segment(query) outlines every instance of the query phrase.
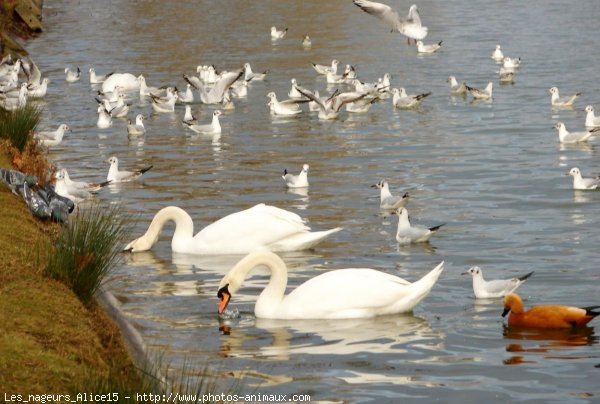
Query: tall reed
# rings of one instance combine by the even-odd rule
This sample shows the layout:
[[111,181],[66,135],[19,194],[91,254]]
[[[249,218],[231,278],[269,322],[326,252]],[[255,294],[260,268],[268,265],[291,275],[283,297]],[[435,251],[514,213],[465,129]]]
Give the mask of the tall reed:
[[10,140],[14,147],[15,147],[21,152],[23,152],[28,140],[40,121],[42,110],[34,105],[27,104],[13,112],[10,112],[0,108],[0,138],[4,138]]
[[45,269],[45,273],[52,278],[60,280],[70,287],[84,304],[89,305],[108,274],[121,258],[120,253],[124,242],[130,237],[132,222],[121,215],[121,209],[115,206],[109,207],[103,207],[99,205],[93,205],[70,216],[68,225],[61,229],[56,244]]

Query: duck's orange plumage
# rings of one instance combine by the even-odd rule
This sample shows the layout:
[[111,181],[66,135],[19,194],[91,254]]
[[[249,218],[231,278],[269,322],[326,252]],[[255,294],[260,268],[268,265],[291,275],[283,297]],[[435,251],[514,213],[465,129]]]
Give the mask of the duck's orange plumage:
[[600,315],[600,311],[593,311],[600,308],[600,306],[582,308],[559,305],[545,305],[537,306],[525,311],[521,297],[515,293],[511,293],[504,297],[504,308],[503,317],[510,312],[508,319],[508,325],[515,327],[550,328],[571,328],[585,325],[595,317]]

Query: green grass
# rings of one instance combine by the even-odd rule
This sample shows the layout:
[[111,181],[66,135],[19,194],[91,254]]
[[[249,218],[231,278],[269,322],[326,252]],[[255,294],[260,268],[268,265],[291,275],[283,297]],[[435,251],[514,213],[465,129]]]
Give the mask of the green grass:
[[94,205],[70,216],[69,223],[60,232],[54,250],[51,254],[45,269],[45,274],[68,285],[85,305],[89,305],[94,301],[94,297],[105,278],[109,272],[121,258],[121,251],[123,243],[129,238],[132,225],[131,221],[121,215],[118,207],[105,208],[98,205]]
[[32,105],[27,105],[22,108],[20,108],[13,112],[6,111],[0,108],[0,138],[8,139],[21,153],[24,150],[31,133],[37,126],[40,120],[42,110],[36,106]]

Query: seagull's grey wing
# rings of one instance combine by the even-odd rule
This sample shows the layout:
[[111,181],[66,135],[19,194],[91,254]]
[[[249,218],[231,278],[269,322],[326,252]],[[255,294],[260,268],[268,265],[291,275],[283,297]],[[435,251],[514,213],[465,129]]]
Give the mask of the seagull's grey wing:
[[410,22],[417,25],[422,25],[421,22],[420,16],[417,8],[414,4],[410,9],[407,18],[407,22]]
[[384,4],[370,1],[366,0],[353,0],[353,3],[364,11],[382,20],[391,27],[392,31],[399,32],[401,27],[403,23],[399,16],[397,12],[390,7]]
[[345,92],[337,95],[333,101],[333,108],[336,112],[340,110],[343,105],[348,103],[357,101],[365,97],[368,93],[350,92]]
[[485,291],[490,294],[497,295],[502,295],[507,293],[515,287],[516,283],[512,280],[494,280],[485,282]]
[[320,109],[324,111],[327,109],[322,100],[309,90],[297,85],[296,84],[296,89],[303,95],[313,101],[316,102]]
[[214,100],[218,102],[222,101],[224,95],[226,90],[235,82],[244,75],[244,69],[239,69],[239,70],[232,72],[224,74],[222,78],[216,83],[209,93],[209,97],[212,99],[214,96]]

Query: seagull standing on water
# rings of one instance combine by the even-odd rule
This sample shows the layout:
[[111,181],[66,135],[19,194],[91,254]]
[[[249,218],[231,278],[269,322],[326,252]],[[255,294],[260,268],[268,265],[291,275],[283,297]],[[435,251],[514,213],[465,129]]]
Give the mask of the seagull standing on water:
[[117,157],[113,156],[106,161],[110,164],[109,171],[107,177],[107,181],[111,181],[112,183],[123,182],[127,182],[133,180],[137,178],[152,168],[152,165],[137,170],[131,171],[119,171],[118,161]]
[[212,121],[210,124],[200,125],[196,125],[184,121],[184,124],[191,130],[199,134],[221,134],[221,128],[219,120],[219,116],[221,115],[221,110],[214,110],[212,117]]
[[467,85],[466,87],[469,92],[473,97],[474,99],[479,100],[488,100],[492,98],[493,87],[493,83],[489,82],[487,86],[482,90],[477,88],[471,87]]
[[596,117],[594,111],[594,109],[592,105],[588,105],[585,109],[586,113],[585,126],[589,128],[591,128],[600,127],[600,117]]
[[470,274],[473,279],[473,288],[475,297],[479,299],[494,298],[498,298],[503,297],[517,289],[524,282],[534,273],[533,271],[523,276],[510,279],[485,281],[480,267],[476,266],[470,268],[467,272],[462,273],[462,275]]
[[573,167],[569,172],[564,175],[573,176],[573,190],[595,190],[599,185],[600,181],[600,177],[590,178],[583,178],[581,172],[577,167]]
[[553,87],[548,90],[551,95],[551,103],[552,107],[571,107],[575,101],[577,97],[583,93],[579,92],[570,96],[564,97],[560,97],[558,87]]
[[304,188],[309,186],[308,179],[308,175],[309,165],[305,163],[301,171],[298,175],[289,174],[285,168],[283,176],[282,177],[286,184],[288,188]]
[[402,245],[413,243],[428,242],[429,240],[444,224],[443,224],[429,228],[415,226],[411,226],[409,219],[408,211],[402,207],[395,212],[398,215],[399,219],[396,237],[397,242]]
[[65,68],[65,73],[66,81],[70,83],[76,82],[80,80],[81,72],[79,68],[78,66],[75,71],[68,68]]
[[450,83],[450,94],[453,95],[465,95],[467,92],[467,88],[465,82],[459,84],[456,79],[455,76],[450,76],[447,80],[448,83]]
[[495,49],[491,56],[492,59],[498,62],[502,61],[504,59],[504,55],[501,49],[501,46],[498,44]]
[[66,131],[71,131],[68,125],[62,124],[54,131],[46,131],[34,133],[34,138],[38,140],[42,144],[45,146],[55,146],[60,144]]
[[283,37],[287,34],[288,28],[285,28],[281,30],[279,30],[274,26],[272,26],[271,29],[271,37],[272,41],[276,41],[285,38]]
[[95,70],[94,68],[90,68],[89,70],[90,84],[101,84],[113,74],[113,72],[111,72],[105,75],[97,75]]
[[432,44],[424,45],[422,41],[418,40],[417,42],[416,40],[417,51],[418,53],[422,53],[429,54],[437,52],[441,47],[443,41],[440,41],[436,44]]
[[393,95],[392,101],[394,108],[407,109],[413,108],[421,104],[422,100],[431,94],[431,92],[419,94],[412,94],[408,95],[403,87],[399,89],[395,88],[391,90]]
[[140,136],[145,134],[146,132],[145,126],[144,126],[143,122],[145,118],[142,114],[138,114],[135,119],[135,123],[131,123],[131,121],[128,122],[127,128],[128,136]]
[[391,27],[391,32],[399,32],[407,37],[409,44],[411,39],[415,41],[424,39],[428,33],[428,28],[422,25],[419,13],[416,5],[411,5],[407,18],[403,20],[399,17],[398,13],[386,4],[364,0],[353,0],[353,3],[364,11],[378,18]]
[[408,202],[410,194],[406,193],[401,196],[395,196],[390,193],[388,182],[384,180],[380,180],[377,184],[370,186],[372,187],[380,189],[380,208],[386,210],[393,210],[395,211],[402,207],[406,206]]
[[598,128],[594,128],[588,131],[578,132],[571,132],[567,131],[566,127],[563,122],[559,122],[555,124],[554,128],[558,130],[559,142],[565,144],[570,144],[582,142],[587,141],[595,132],[600,131],[600,127]]

